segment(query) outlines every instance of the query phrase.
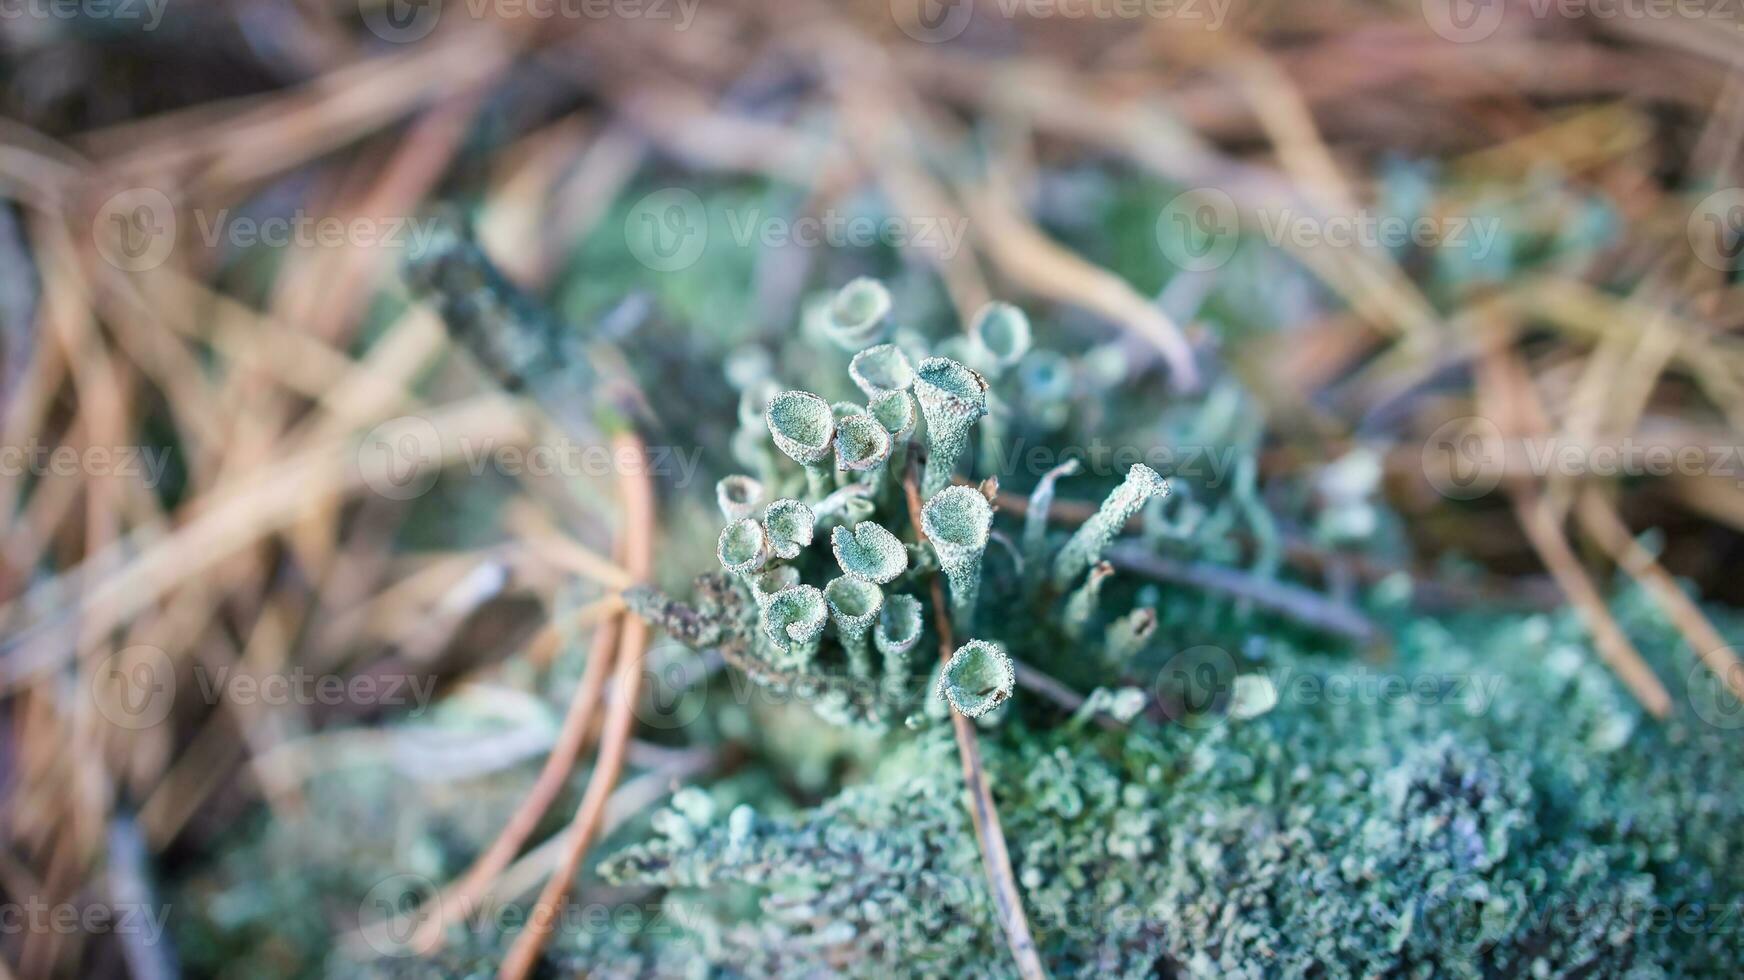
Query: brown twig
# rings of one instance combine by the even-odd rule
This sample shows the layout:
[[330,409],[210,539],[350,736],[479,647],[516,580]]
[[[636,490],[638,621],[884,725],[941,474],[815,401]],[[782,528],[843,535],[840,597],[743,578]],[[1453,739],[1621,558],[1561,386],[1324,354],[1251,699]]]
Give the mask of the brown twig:
[[1264,579],[1237,569],[1200,562],[1177,561],[1133,546],[1117,546],[1109,550],[1106,557],[1116,568],[1159,581],[1183,585],[1244,599],[1263,609],[1315,629],[1343,636],[1359,643],[1371,642],[1380,634],[1375,625],[1357,609],[1309,589],[1286,582]]
[[[1028,980],[1049,976],[1041,963],[1023,907],[998,814],[987,782],[973,722],[953,708],[950,712],[970,803],[970,810],[997,917],[1020,975]],[[931,582],[931,597],[940,644],[941,662],[948,661],[953,652],[954,642],[941,578],[935,574]],[[911,468],[903,484],[911,521],[918,534],[921,527],[921,505],[915,477]]]

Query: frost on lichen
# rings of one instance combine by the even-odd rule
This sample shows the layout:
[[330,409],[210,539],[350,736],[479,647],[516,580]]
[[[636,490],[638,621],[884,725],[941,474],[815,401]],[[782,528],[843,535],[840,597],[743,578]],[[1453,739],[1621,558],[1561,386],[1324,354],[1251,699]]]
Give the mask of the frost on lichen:
[[756,606],[760,609],[766,604],[769,597],[800,583],[799,571],[788,564],[765,569],[747,579],[751,594]]
[[1011,695],[1015,681],[1014,667],[1009,656],[996,644],[980,640],[971,640],[957,649],[950,658],[941,673],[938,687],[939,695],[957,711],[970,718],[978,718],[1004,703]]
[[879,524],[869,521],[865,521],[856,525],[851,532],[847,527],[837,527],[832,530],[832,549],[841,570],[849,576],[878,584],[888,583],[904,572],[908,565],[908,551],[896,536]]
[[779,661],[784,666],[803,666],[815,652],[827,620],[827,604],[822,590],[806,585],[795,585],[770,595],[761,610],[763,634],[780,654]]
[[987,412],[987,382],[981,375],[957,361],[942,357],[929,357],[921,362],[915,376],[914,391],[926,423],[928,456],[921,482],[921,495],[929,498],[948,483],[953,469],[967,447],[970,427]]
[[1032,491],[1028,502],[1023,533],[1023,553],[1026,561],[1038,567],[1045,561],[1048,518],[1054,498],[1057,481],[1063,477],[1075,475],[1081,468],[1080,460],[1072,457],[1043,474]]
[[884,428],[895,444],[905,441],[913,430],[915,419],[915,413],[912,399],[906,391],[891,391],[875,397],[869,406],[869,412]]
[[954,617],[962,627],[969,625],[979,591],[981,576],[981,561],[986,548],[992,520],[992,507],[978,489],[965,486],[951,486],[938,491],[925,503],[922,513],[923,531],[938,557],[940,565],[948,577]]
[[718,481],[716,485],[717,506],[728,521],[734,521],[751,516],[762,505],[765,495],[765,489],[761,481],[746,475],[731,475]]
[[881,281],[869,278],[859,278],[847,283],[834,297],[827,308],[826,319],[829,337],[845,350],[859,350],[877,341],[883,333],[892,303],[888,290]]
[[803,502],[788,497],[771,503],[764,512],[763,523],[770,542],[770,547],[776,556],[785,559],[792,559],[813,542],[817,518],[812,508]]
[[[1025,911],[1054,976],[1732,976],[1744,951],[1744,930],[1730,927],[1744,883],[1744,796],[1727,791],[1744,759],[1738,740],[1695,719],[1638,725],[1626,741],[1609,737],[1615,717],[1642,717],[1601,666],[1580,655],[1520,656],[1584,642],[1575,613],[1477,622],[1420,621],[1399,631],[1396,676],[1409,695],[1350,699],[1328,694],[1365,690],[1346,663],[1294,655],[1236,686],[1226,721],[1203,729],[1146,725],[1141,714],[1116,731],[995,728],[981,738]],[[797,816],[746,815],[735,834],[716,821],[690,847],[657,840],[615,855],[602,870],[614,880],[689,890],[739,882],[763,897],[752,913],[709,925],[722,944],[714,959],[756,975],[951,976],[1004,975],[1008,955],[989,900],[950,734],[935,728],[884,756],[874,777]],[[1637,615],[1622,611],[1636,637],[1672,655],[1676,634],[1641,599]]]
[[825,589],[825,593],[832,619],[852,672],[858,676],[871,676],[871,669],[868,648],[870,632],[885,602],[882,590],[871,582],[842,575],[831,581]]
[[766,410],[767,427],[776,445],[785,455],[806,467],[810,491],[814,496],[824,493],[828,477],[828,466],[835,426],[835,418],[829,403],[813,393],[798,391],[782,391],[770,401]]
[[838,420],[836,431],[836,467],[845,471],[862,472],[873,470],[885,463],[891,452],[891,434],[877,418],[868,414],[853,414]]
[[[1337,567],[1283,581],[1286,531],[1340,549],[1377,548],[1382,529],[1352,508],[1377,508],[1367,464],[1311,485],[1260,486],[1257,415],[1225,380],[1201,402],[1172,405],[1104,397],[1110,384],[1146,370],[1113,343],[1086,357],[1035,347],[1002,371],[974,337],[931,338],[893,330],[904,351],[987,366],[986,406],[1005,405],[1012,440],[1048,436],[1045,449],[1103,444],[1218,447],[1207,481],[1180,466],[1166,501],[1154,473],[1136,467],[1093,519],[1072,527],[1097,494],[1069,463],[1021,485],[1059,457],[978,455],[1032,502],[1021,528],[974,488],[937,486],[908,506],[918,467],[900,453],[919,397],[940,409],[939,384],[865,391],[868,359],[848,371],[868,405],[783,390],[777,376],[839,399],[852,391],[833,343],[732,359],[744,416],[729,448],[763,490],[756,511],[736,513],[753,495],[724,494],[719,570],[699,576],[683,598],[641,584],[623,592],[625,606],[679,641],[649,655],[638,747],[662,766],[706,760],[668,808],[613,833],[602,874],[647,900],[638,926],[555,931],[538,975],[1002,977],[1015,973],[987,888],[950,712],[980,712],[976,738],[1036,947],[1051,976],[1731,977],[1744,953],[1735,904],[1744,892],[1744,739],[1701,716],[1680,636],[1642,592],[1625,590],[1612,612],[1681,703],[1698,705],[1660,724],[1641,712],[1596,659],[1580,614],[1428,616],[1406,607],[1412,582],[1401,572],[1372,587],[1340,583]],[[380,881],[410,871],[439,883],[464,870],[526,795],[539,767],[511,762],[496,776],[434,784],[376,768],[312,775],[301,816],[275,822],[222,873],[177,886],[179,903],[203,918],[176,944],[196,976],[213,973],[208,942],[254,946],[262,935],[307,937],[282,949],[300,975],[489,975],[514,930],[456,928],[440,956],[348,964],[334,894],[351,909]],[[1387,639],[1385,661],[1263,600],[1355,602]],[[894,439],[884,478],[865,481],[836,466],[834,432],[864,407]],[[972,630],[947,617],[955,655],[940,669],[935,585],[957,600],[970,551],[981,597]],[[689,659],[678,702],[703,708],[678,728],[656,726],[676,660]],[[660,578],[709,561],[704,535],[666,542]],[[1165,582],[1138,582],[1133,558],[1152,554],[1189,573]],[[411,753],[439,723],[423,717],[395,735]],[[1098,559],[1142,507],[1142,537]],[[456,710],[459,742],[480,742],[477,713]],[[798,465],[770,441],[775,428],[802,448]],[[1726,635],[1744,635],[1744,619],[1715,617]],[[792,375],[824,362],[836,376]],[[274,871],[301,868],[322,887]],[[947,427],[928,415],[929,443]]]
[[[717,485],[717,502],[729,523],[717,547],[723,566],[739,575],[749,631],[724,631],[723,660],[761,685],[808,685],[825,693],[811,704],[820,717],[882,731],[891,721],[925,724],[919,710],[930,673],[916,653],[925,620],[923,602],[934,576],[942,577],[958,636],[969,634],[987,581],[996,589],[999,630],[1041,629],[1048,643],[1067,641],[1088,653],[1071,661],[1073,671],[1110,661],[1107,647],[1131,647],[1117,633],[1086,629],[1095,612],[1093,587],[1072,601],[1048,583],[1057,542],[1046,523],[1055,483],[1079,470],[1075,460],[1055,467],[1036,484],[1021,550],[993,527],[997,480],[976,488],[947,485],[967,454],[969,434],[979,419],[988,421],[983,436],[997,444],[1006,424],[1026,424],[1025,376],[1005,369],[1049,359],[1049,352],[1033,350],[1027,317],[1014,307],[994,303],[983,309],[966,332],[930,343],[912,330],[896,330],[889,343],[878,343],[889,329],[888,292],[868,281],[852,283],[829,302],[809,306],[806,337],[849,343],[848,378],[868,401],[827,400],[824,395],[779,384],[784,359],[734,352],[726,368],[742,391],[734,451],[755,473],[730,477]],[[822,595],[832,629],[820,635],[791,636],[787,627],[816,624],[816,598],[807,589]],[[869,676],[897,694],[873,700],[847,693],[847,680]],[[925,467],[906,452],[923,419]],[[840,394],[841,380],[811,377],[808,388]],[[828,555],[810,547],[819,531],[828,536]],[[996,540],[1007,560],[989,559],[987,546]],[[909,487],[918,489],[919,512],[909,510]],[[1013,400],[1007,407],[994,388],[1002,383]],[[875,595],[881,606],[872,614],[860,609]],[[1000,447],[983,447],[991,461]]]
[[1075,640],[1082,640],[1098,611],[1099,601],[1103,587],[1114,574],[1113,566],[1105,562],[1099,562],[1091,568],[1089,575],[1069,596],[1062,615],[1062,624],[1068,634]]
[[911,395],[905,389],[884,393],[872,399],[867,410],[884,428],[889,435],[891,448],[888,460],[888,471],[899,476],[906,469],[908,445],[916,423],[916,412]]
[[905,353],[896,344],[882,344],[862,350],[853,357],[849,366],[851,380],[871,401],[892,393],[907,391],[914,383],[914,368]]
[[723,529],[717,543],[717,556],[722,566],[732,573],[743,574],[753,573],[761,568],[768,555],[768,540],[763,526],[753,519],[745,518],[733,522]]
[[898,594],[887,597],[873,630],[873,642],[884,659],[887,673],[899,674],[906,663],[906,655],[915,647],[923,631],[922,605],[918,599],[910,595]]
[[1155,471],[1140,462],[1130,468],[1123,482],[1104,502],[1095,514],[1074,533],[1055,559],[1053,574],[1055,587],[1065,589],[1096,560],[1150,497],[1169,493],[1168,485]]

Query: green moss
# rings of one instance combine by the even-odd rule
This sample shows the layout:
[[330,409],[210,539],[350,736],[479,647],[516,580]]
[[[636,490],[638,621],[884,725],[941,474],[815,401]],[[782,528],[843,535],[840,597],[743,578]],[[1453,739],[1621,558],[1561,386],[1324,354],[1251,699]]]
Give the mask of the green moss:
[[[1744,751],[1736,739],[1690,718],[1662,727],[1645,724],[1611,679],[1571,642],[1580,629],[1568,615],[1497,620],[1479,629],[1425,619],[1403,631],[1397,677],[1413,693],[1342,702],[1330,694],[1349,669],[1317,657],[1267,665],[1280,702],[1258,718],[1161,729],[1141,723],[1112,733],[1022,731],[984,741],[986,761],[1032,926],[1056,976],[1243,975],[1657,976],[1729,973],[1744,954],[1744,798],[1731,791]],[[936,729],[889,757],[869,782],[794,820],[755,820],[748,835],[708,826],[694,848],[648,843],[609,860],[609,876],[686,890],[704,883],[745,882],[765,896],[756,914],[728,931],[721,960],[750,975],[794,975],[845,963],[853,975],[1011,976],[989,907],[949,734]],[[1480,685],[1495,695],[1486,703],[1469,696]]]

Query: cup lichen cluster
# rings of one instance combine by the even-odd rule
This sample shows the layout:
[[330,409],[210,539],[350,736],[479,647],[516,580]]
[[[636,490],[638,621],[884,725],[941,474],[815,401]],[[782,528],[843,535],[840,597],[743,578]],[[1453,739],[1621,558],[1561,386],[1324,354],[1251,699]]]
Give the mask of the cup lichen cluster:
[[[975,316],[965,338],[945,346],[968,361],[931,351],[910,332],[890,341],[891,295],[877,280],[857,279],[821,308],[821,332],[851,355],[846,373],[867,404],[780,385],[766,375],[744,379],[735,448],[758,472],[722,477],[715,490],[724,526],[716,549],[720,567],[736,580],[747,611],[724,635],[736,665],[757,681],[781,685],[807,683],[824,693],[815,706],[825,718],[883,729],[897,719],[919,724],[911,714],[925,689],[969,717],[983,717],[1012,696],[1017,672],[1003,642],[975,633],[995,520],[996,479],[981,485],[955,481],[973,453],[975,425],[1004,417],[996,386],[1020,383],[1013,370],[1031,350],[1028,317],[1012,304],[992,303]],[[1095,560],[1147,500],[1169,491],[1157,472],[1138,462],[1104,504],[1054,555],[1045,523],[1056,479],[1076,471],[1076,464],[1061,465],[1045,479],[1030,503],[1022,553],[1008,546],[1011,592],[996,601],[1057,601],[1067,620],[1088,620],[1110,570]],[[956,648],[934,683],[925,684],[933,666],[914,655],[923,631],[927,579],[943,575]],[[1105,644],[1130,654],[1154,630],[1155,614],[1139,608],[1111,625]],[[641,610],[666,608],[645,595],[632,601]],[[910,507],[910,493],[919,504],[918,528]],[[828,561],[812,542],[827,543]]]

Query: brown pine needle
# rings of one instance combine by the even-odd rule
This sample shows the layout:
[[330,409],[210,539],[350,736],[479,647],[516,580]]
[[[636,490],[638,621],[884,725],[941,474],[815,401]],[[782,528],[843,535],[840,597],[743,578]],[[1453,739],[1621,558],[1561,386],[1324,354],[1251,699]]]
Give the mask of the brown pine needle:
[[1171,382],[1183,391],[1196,390],[1200,380],[1193,352],[1181,329],[1168,315],[1115,274],[1088,261],[1049,238],[991,188],[964,188],[963,195],[972,219],[985,231],[983,241],[994,261],[1006,275],[1044,297],[1086,308],[1119,324],[1155,346],[1169,366]]
[[572,696],[557,739],[534,785],[492,843],[460,879],[453,884],[434,902],[435,913],[423,922],[410,947],[422,955],[441,947],[444,931],[455,914],[465,914],[493,885],[516,856],[564,786],[591,731],[595,706],[600,702],[618,641],[621,613],[608,617],[596,630],[583,675]]
[[[1530,478],[1513,478],[1504,482],[1518,520],[1533,547],[1560,588],[1581,615],[1592,635],[1598,654],[1649,713],[1662,720],[1670,715],[1671,696],[1611,615],[1604,600],[1564,534],[1561,513]],[[1528,373],[1508,344],[1510,337],[1505,325],[1491,324],[1494,329],[1484,338],[1476,375],[1479,403],[1505,436],[1515,438],[1545,431],[1549,427]]]
[[1613,560],[1637,581],[1659,605],[1687,642],[1698,660],[1740,700],[1744,702],[1744,664],[1698,606],[1677,584],[1671,575],[1632,535],[1613,505],[1595,489],[1590,487],[1582,492],[1576,507],[1576,515],[1589,536],[1610,554]]
[[[634,719],[633,713],[642,678],[642,662],[649,639],[648,625],[638,617],[628,615],[623,621],[613,687],[613,699],[608,706],[598,758],[559,860],[529,917],[525,930],[517,937],[498,973],[500,980],[522,980],[531,972],[550,936],[561,907],[584,858],[599,830],[605,807],[622,772]],[[619,476],[624,498],[626,531],[624,549],[627,570],[639,581],[648,579],[652,571],[655,519],[653,490],[646,465],[622,467]],[[613,459],[627,458],[626,450],[637,460],[645,459],[645,449],[639,437],[627,432],[615,437]]]
[[1599,591],[1583,568],[1564,534],[1553,508],[1533,487],[1522,485],[1512,491],[1514,511],[1529,539],[1554,578],[1586,622],[1601,658],[1615,673],[1648,712],[1660,719],[1668,717],[1671,710],[1670,695],[1611,615]]

